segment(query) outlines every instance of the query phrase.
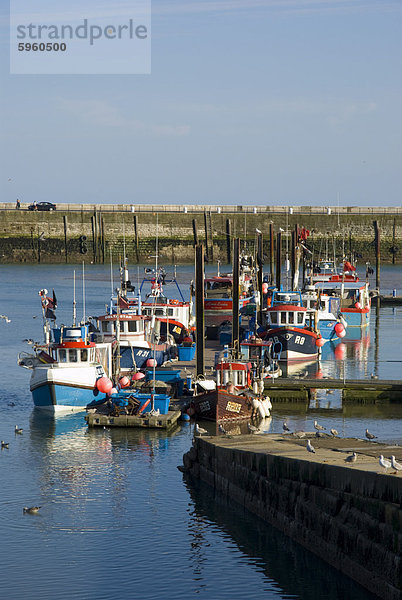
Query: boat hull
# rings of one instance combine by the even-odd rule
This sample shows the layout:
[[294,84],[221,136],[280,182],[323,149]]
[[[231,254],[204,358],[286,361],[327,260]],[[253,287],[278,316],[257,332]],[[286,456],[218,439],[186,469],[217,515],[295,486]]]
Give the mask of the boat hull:
[[221,390],[214,390],[198,396],[195,396],[192,401],[192,406],[197,416],[201,419],[218,422],[248,419],[252,416],[253,409],[252,400],[245,395],[237,395]]
[[120,368],[124,371],[128,371],[137,368],[141,368],[145,367],[148,359],[156,359],[156,366],[161,366],[166,362],[174,358],[173,347],[156,346],[156,348],[151,347],[128,345],[130,346],[125,346],[121,345],[120,350]]
[[41,365],[33,368],[30,383],[30,387],[35,407],[53,412],[84,410],[86,406],[98,397],[99,393],[95,386],[98,378],[105,375],[103,367],[97,364],[86,367],[75,367],[48,365]]
[[300,361],[309,360],[318,356],[318,349],[316,343],[318,335],[314,332],[306,329],[285,327],[268,330],[265,337],[265,341],[272,341],[273,346],[272,348],[274,357],[280,361]]
[[370,319],[370,308],[368,307],[364,309],[348,308],[342,308],[341,313],[344,318],[346,322],[348,327],[365,327],[369,325]]

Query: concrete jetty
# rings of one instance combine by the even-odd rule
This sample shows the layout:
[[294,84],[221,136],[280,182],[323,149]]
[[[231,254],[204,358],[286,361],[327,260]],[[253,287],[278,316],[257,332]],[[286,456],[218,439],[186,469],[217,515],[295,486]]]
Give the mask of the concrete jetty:
[[[402,472],[380,467],[378,457],[395,455],[397,462],[402,462],[402,447],[379,444],[360,439],[330,438],[316,438],[312,432],[301,439],[291,434],[231,435],[196,437],[192,447],[184,456],[181,470],[190,476],[201,479],[222,494],[230,501],[235,501],[262,519],[268,522],[384,600],[402,600]],[[357,454],[356,462],[344,462],[353,451]],[[315,453],[308,452],[306,448],[307,439],[311,440]]]

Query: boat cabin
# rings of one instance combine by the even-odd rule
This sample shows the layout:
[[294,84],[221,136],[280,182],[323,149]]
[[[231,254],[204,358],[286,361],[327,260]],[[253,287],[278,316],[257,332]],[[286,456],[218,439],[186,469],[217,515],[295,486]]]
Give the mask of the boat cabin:
[[274,291],[272,297],[270,306],[267,309],[268,326],[273,329],[281,327],[291,327],[304,328],[306,319],[307,308],[302,305],[302,297],[300,292],[292,292]]
[[117,336],[117,322],[119,322],[120,330],[120,339],[133,341],[140,340],[144,340],[148,329],[146,324],[150,322],[149,317],[141,315],[129,314],[123,312],[119,315],[115,314],[109,314],[98,317],[98,329],[102,332],[104,341],[113,341]]
[[218,388],[226,388],[231,383],[238,389],[246,388],[250,385],[251,379],[251,363],[247,363],[227,361],[227,362],[222,361],[216,365],[216,379]]

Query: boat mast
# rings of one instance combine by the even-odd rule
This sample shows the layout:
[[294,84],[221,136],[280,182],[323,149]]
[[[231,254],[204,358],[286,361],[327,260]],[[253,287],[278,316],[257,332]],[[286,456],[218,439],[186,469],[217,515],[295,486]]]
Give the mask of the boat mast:
[[83,288],[83,324],[85,324],[86,318],[86,313],[85,294],[85,269],[84,262],[83,260],[82,267],[82,271],[83,285],[82,290]]
[[73,274],[73,327],[77,326],[76,325],[76,273],[74,269]]

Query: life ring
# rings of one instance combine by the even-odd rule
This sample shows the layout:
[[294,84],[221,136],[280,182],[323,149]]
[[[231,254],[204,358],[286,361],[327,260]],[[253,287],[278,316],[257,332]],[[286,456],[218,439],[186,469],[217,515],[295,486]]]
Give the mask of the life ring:
[[170,304],[173,305],[178,305],[179,303],[179,301],[175,299],[171,299],[173,300],[170,300]]

